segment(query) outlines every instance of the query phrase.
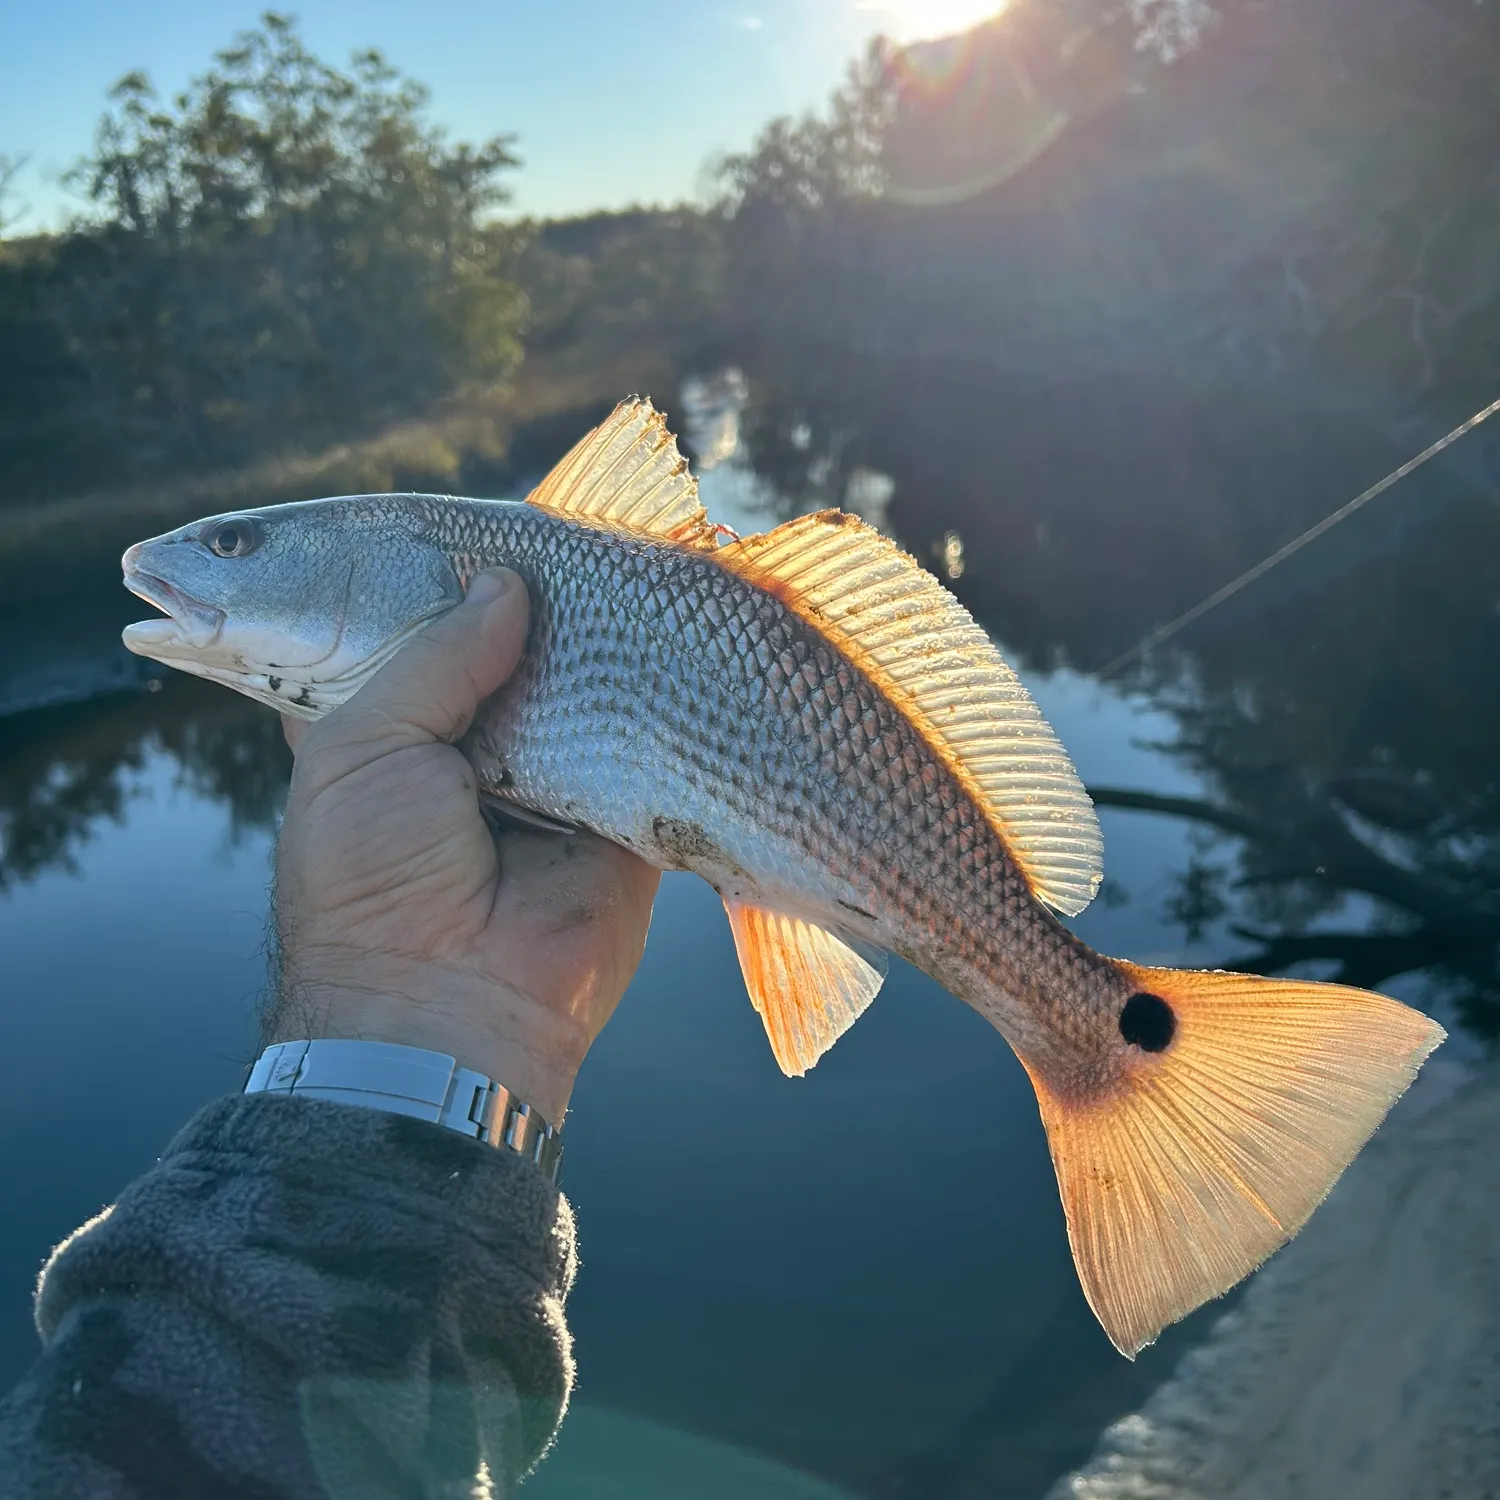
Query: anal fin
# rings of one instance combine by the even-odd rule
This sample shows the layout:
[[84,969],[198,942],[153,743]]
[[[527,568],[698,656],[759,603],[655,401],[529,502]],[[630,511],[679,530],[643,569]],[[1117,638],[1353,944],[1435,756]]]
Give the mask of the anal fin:
[[822,927],[782,913],[726,900],[725,904],[745,982],[756,1011],[761,1015],[777,1062],[788,1076],[804,1075],[863,1012],[883,984],[885,970]]

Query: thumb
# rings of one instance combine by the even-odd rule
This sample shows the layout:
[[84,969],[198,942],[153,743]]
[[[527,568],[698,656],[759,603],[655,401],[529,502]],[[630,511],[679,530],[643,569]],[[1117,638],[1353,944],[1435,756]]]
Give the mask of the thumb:
[[393,656],[349,700],[310,728],[298,750],[316,741],[321,751],[337,747],[358,749],[362,760],[418,744],[456,740],[468,727],[479,704],[510,677],[525,648],[529,607],[524,581],[509,569],[494,569],[475,576],[464,601],[425,628]]

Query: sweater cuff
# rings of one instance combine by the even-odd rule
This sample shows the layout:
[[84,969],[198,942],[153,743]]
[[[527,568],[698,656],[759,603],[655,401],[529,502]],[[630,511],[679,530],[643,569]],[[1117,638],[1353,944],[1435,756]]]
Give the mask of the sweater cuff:
[[[421,1469],[436,1440],[462,1469],[471,1452],[510,1488],[547,1448],[565,1407],[574,1369],[561,1307],[576,1270],[572,1220],[566,1201],[530,1162],[430,1123],[348,1105],[256,1094],[219,1100],[200,1112],[114,1206],[60,1245],[43,1273],[36,1305],[37,1328],[49,1344],[72,1309],[95,1299],[166,1295],[195,1306],[225,1339],[267,1355],[298,1393],[309,1445],[319,1470],[339,1456],[317,1452],[354,1427],[375,1435],[399,1468]],[[213,1379],[202,1368],[138,1370],[135,1378],[170,1386]],[[170,1362],[188,1352],[148,1346],[136,1363]]]

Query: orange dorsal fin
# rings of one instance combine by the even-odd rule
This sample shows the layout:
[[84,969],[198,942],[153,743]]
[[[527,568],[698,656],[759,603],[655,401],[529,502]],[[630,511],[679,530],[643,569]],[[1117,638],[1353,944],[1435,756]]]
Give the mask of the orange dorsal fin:
[[1000,834],[1037,897],[1065,915],[1075,915],[1090,902],[1102,875],[1102,839],[1092,803],[1060,743],[1020,681],[962,605],[894,543],[852,515],[833,510],[805,516],[717,550],[715,559],[799,613],[879,686],[923,735]]
[[777,1062],[788,1076],[804,1075],[863,1012],[883,984],[884,973],[831,932],[806,921],[766,909],[726,900],[725,904],[745,982],[756,1011],[761,1015]]
[[1234,1285],[1297,1233],[1445,1035],[1436,1022],[1388,997],[1344,986],[1228,973],[1147,968],[1116,961],[1134,991],[1121,1010],[1122,1064],[1110,1085],[1093,1093],[1049,1082],[1047,1068],[1021,1055],[1036,1088],[1058,1178],[1075,1263],[1088,1301],[1116,1347],[1131,1356],[1165,1326]]
[[528,496],[529,504],[570,519],[675,541],[688,546],[713,547],[717,535],[698,497],[698,487],[663,418],[646,398],[632,397],[620,403],[608,419],[583,437]]

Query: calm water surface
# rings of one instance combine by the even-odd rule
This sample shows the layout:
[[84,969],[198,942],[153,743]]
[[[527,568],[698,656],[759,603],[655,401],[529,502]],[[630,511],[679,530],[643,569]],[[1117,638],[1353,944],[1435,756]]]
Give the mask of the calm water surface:
[[[578,1403],[557,1452],[531,1486],[538,1496],[1035,1496],[1089,1453],[1101,1428],[1140,1403],[1223,1310],[1199,1313],[1130,1365],[1109,1348],[1078,1291],[1032,1091],[1008,1048],[978,1016],[899,962],[874,1007],[806,1081],[781,1078],[743,990],[719,899],[690,876],[667,876],[638,979],[585,1066],[570,1119],[566,1186],[578,1209],[584,1266],[571,1310],[581,1374]],[[177,679],[161,687],[0,718],[0,986],[6,1035],[0,1051],[0,1141],[8,1205],[0,1240],[0,1374],[9,1384],[34,1355],[27,1294],[46,1250],[141,1172],[198,1105],[238,1086],[255,1045],[273,822],[286,765],[269,712]],[[1479,1057],[1490,1015],[1493,934],[1376,963],[1363,937],[1427,933],[1428,915],[1337,883],[1340,871],[1289,859],[1282,842],[1325,838],[1347,855],[1324,815],[1388,864],[1409,872],[1441,844],[1447,864],[1418,873],[1488,899],[1492,784],[1473,765],[1494,711],[1482,692],[1446,705],[1465,722],[1429,725],[1416,752],[1350,691],[1340,645],[1351,625],[1306,603],[1388,555],[1365,533],[1331,537],[1317,565],[1276,595],[1280,631],[1301,631],[1295,671],[1283,669],[1284,640],[1253,611],[1231,621],[1231,644],[1266,638],[1247,689],[1244,668],[1194,660],[1123,690],[1069,670],[1022,672],[1090,785],[1233,806],[1244,826],[1231,838],[1200,820],[1104,806],[1108,887],[1074,927],[1090,944],[1140,960],[1208,965],[1255,955],[1374,982],[1463,1021],[1457,1055]],[[706,476],[710,512],[745,522],[746,499],[765,488],[731,461]],[[1006,635],[1005,610],[985,606],[1005,585],[972,561],[970,601]],[[1302,741],[1267,728],[1333,704],[1341,709]],[[645,1115],[674,1122],[670,1150],[620,1125]],[[12,663],[29,655],[36,625],[10,622],[3,649]],[[97,652],[112,656],[113,606],[101,604]],[[1312,667],[1326,631],[1329,677]],[[922,547],[955,519],[935,514]]]

